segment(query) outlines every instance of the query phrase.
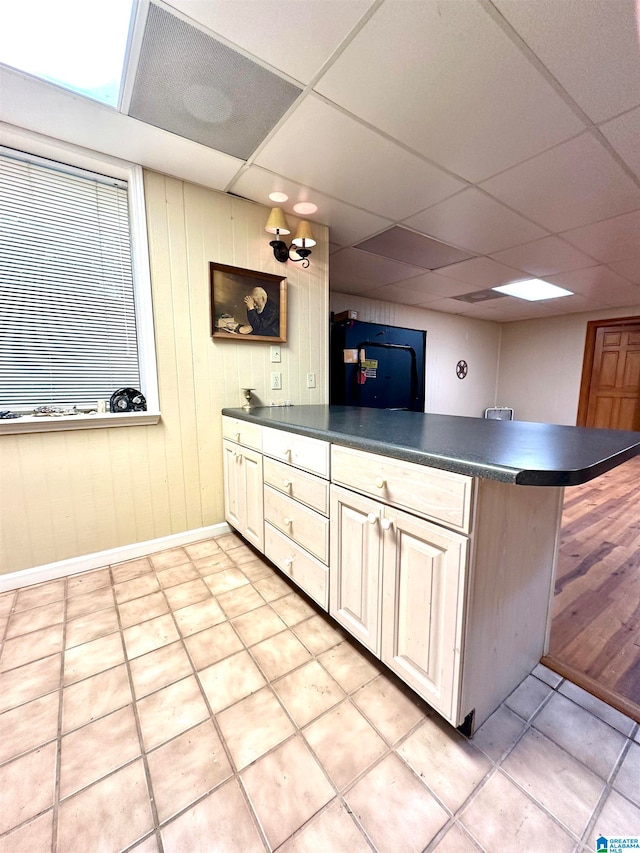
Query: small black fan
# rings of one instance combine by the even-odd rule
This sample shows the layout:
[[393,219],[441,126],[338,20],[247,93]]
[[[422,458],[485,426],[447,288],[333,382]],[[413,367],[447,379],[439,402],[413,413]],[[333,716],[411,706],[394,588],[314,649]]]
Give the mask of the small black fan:
[[110,412],[115,413],[138,411],[147,411],[146,399],[140,391],[132,388],[121,388],[114,392],[110,399]]

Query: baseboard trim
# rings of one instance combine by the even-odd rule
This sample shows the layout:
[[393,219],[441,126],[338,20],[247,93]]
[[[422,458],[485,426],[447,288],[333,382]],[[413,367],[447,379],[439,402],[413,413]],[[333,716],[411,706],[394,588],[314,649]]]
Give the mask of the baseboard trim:
[[137,558],[176,547],[227,534],[232,530],[226,522],[191,530],[155,539],[119,547],[6,574],[0,576],[0,593],[33,584],[49,581]]

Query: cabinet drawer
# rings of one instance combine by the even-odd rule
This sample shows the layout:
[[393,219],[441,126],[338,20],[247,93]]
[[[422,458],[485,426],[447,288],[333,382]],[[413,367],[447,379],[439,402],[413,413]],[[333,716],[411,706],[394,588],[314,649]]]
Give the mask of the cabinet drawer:
[[327,481],[270,458],[264,456],[264,482],[281,492],[327,516],[329,512],[329,485]]
[[377,455],[349,448],[333,445],[331,463],[333,481],[373,497],[385,503],[397,506],[465,533],[469,533],[473,490],[473,478],[459,474]]
[[314,511],[293,500],[268,486],[264,486],[264,513],[265,519],[282,532],[309,551],[323,562],[328,564],[328,520]]
[[328,479],[329,475],[329,443],[324,441],[280,430],[264,427],[262,439],[263,443],[263,452],[272,457]]
[[258,424],[251,423],[241,420],[223,416],[222,419],[222,428],[223,438],[227,439],[259,451],[262,449],[262,427]]
[[328,568],[268,523],[265,523],[265,555],[271,560],[306,593],[321,606],[326,610],[328,609]]

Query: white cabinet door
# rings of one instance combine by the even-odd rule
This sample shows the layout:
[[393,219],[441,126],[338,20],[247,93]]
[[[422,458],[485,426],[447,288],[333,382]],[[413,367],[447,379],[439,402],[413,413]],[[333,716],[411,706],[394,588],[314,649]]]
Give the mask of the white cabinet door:
[[224,497],[225,520],[238,531],[242,533],[244,511],[243,507],[244,501],[243,492],[241,462],[241,448],[237,445],[224,439],[223,444]]
[[385,507],[381,523],[384,529],[382,636],[382,661],[451,722],[456,717],[460,674],[465,572],[468,543],[466,537],[400,511]]
[[260,453],[229,441],[223,440],[225,519],[252,544],[260,551],[264,552],[264,522],[263,497],[262,457]]
[[333,485],[331,491],[331,520],[332,524],[330,572],[330,614],[366,647],[376,655],[380,656],[380,620],[382,553],[382,540],[380,524],[382,505],[370,499]]
[[242,455],[241,466],[243,470],[243,474],[245,501],[245,512],[243,536],[261,552],[264,552],[263,468],[262,467],[263,462],[261,453],[242,447]]

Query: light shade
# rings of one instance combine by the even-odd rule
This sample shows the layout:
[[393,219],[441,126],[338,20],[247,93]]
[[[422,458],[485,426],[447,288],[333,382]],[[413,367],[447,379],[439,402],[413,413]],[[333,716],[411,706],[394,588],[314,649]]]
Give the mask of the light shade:
[[310,225],[307,221],[301,221],[298,226],[296,233],[292,241],[292,244],[298,247],[311,247],[316,245],[316,241],[314,240]]
[[284,213],[280,208],[273,208],[270,213],[268,220],[265,227],[265,231],[272,234],[288,235],[291,233]]
[[569,295],[573,295],[573,292],[539,279],[528,279],[494,287],[493,290],[509,295],[529,301],[537,301],[557,298]]

